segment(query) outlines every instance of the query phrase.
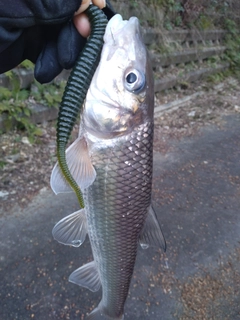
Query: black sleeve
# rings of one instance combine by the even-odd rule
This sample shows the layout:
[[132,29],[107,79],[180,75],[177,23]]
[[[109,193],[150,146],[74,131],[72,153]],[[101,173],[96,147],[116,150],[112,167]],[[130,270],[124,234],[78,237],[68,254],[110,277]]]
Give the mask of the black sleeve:
[[[0,74],[13,68],[26,59],[28,59],[35,63],[35,76],[38,81],[42,83],[49,82],[65,68],[67,69],[72,67],[86,40],[78,33],[72,21],[73,14],[80,6],[82,0],[0,0]],[[115,13],[109,9],[109,3],[105,13],[110,17]]]

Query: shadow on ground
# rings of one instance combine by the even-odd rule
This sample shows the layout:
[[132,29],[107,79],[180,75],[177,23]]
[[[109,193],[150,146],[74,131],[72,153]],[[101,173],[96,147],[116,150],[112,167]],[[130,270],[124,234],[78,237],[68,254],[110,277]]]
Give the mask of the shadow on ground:
[[[240,319],[240,245],[240,116],[224,117],[225,123],[221,129],[213,126],[204,128],[199,135],[179,141],[171,140],[168,154],[154,153],[153,198],[156,210],[164,231],[168,246],[166,254],[157,249],[139,250],[136,266],[128,299],[125,308],[125,320],[140,319],[161,319],[165,320],[180,319]],[[0,231],[0,279],[1,319],[7,320],[48,319],[84,319],[85,315],[97,305],[101,296],[101,292],[93,293],[68,282],[68,277],[71,272],[83,264],[91,260],[91,252],[88,240],[79,248],[72,248],[61,245],[52,239],[51,231],[55,223],[68,214],[78,209],[74,195],[55,196],[47,189],[42,191],[24,211],[17,206],[1,218]]]

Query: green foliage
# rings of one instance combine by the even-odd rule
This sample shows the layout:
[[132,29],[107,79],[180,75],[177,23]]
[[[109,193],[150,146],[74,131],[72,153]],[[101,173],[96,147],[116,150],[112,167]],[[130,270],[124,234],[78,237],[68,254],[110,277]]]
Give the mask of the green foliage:
[[226,52],[225,53],[225,59],[230,63],[232,71],[236,74],[240,74],[240,32],[235,21],[229,19],[225,19],[225,28],[227,32],[226,35],[225,40],[225,44],[227,48]]
[[209,30],[214,28],[212,19],[208,16],[203,14],[200,14],[199,18],[197,19],[195,24],[197,25],[195,26],[201,30]]
[[30,70],[33,70],[34,68],[34,64],[29,60],[25,60],[21,63],[20,67],[23,68]]
[[174,27],[178,27],[182,25],[182,18],[181,14],[184,10],[184,9],[181,2],[176,0],[162,0],[160,1],[159,1],[162,7],[164,8],[165,12],[164,27],[169,31],[171,31]]
[[225,76],[224,72],[220,72],[218,73],[212,74],[207,77],[207,81],[211,83],[216,84],[221,82],[226,78],[226,74]]
[[[50,84],[42,85],[36,81],[32,84],[31,88],[27,90],[20,88],[20,81],[17,75],[13,71],[9,71],[4,74],[8,76],[11,81],[12,89],[5,88],[0,86],[0,115],[4,115],[7,117],[4,121],[5,127],[7,131],[11,129],[12,125],[12,122],[16,123],[17,128],[23,130],[27,131],[30,142],[34,142],[34,136],[42,135],[40,131],[31,121],[31,110],[29,109],[30,101],[42,104],[46,106],[53,107],[58,107],[61,100],[65,85],[65,82],[61,82],[58,84]],[[21,66],[28,68],[33,68],[33,64],[26,60]]]
[[232,71],[228,69],[224,70],[224,71],[209,75],[207,78],[207,81],[211,83],[215,84],[219,83],[223,81],[227,78],[231,76],[232,76]]
[[5,121],[6,129],[10,129],[12,121],[13,119],[17,123],[17,127],[21,129],[23,128],[27,130],[30,136],[33,133],[34,127],[27,119],[31,115],[30,111],[26,105],[25,101],[29,96],[29,92],[26,90],[19,90],[18,86],[15,86],[15,81],[13,81],[13,88],[14,89],[10,90],[6,88],[0,87],[0,114],[4,114],[7,116],[7,120]]
[[4,167],[7,163],[8,162],[2,161],[0,159],[0,169],[3,169]]
[[133,7],[131,8],[136,8],[138,6],[138,2],[135,0],[130,0],[129,2],[130,8]]
[[31,90],[30,95],[34,98],[36,102],[40,103],[46,106],[53,107],[58,107],[61,101],[63,93],[66,83],[67,82],[63,81],[58,84],[47,84],[43,85],[39,83],[35,80],[32,86],[31,85]]

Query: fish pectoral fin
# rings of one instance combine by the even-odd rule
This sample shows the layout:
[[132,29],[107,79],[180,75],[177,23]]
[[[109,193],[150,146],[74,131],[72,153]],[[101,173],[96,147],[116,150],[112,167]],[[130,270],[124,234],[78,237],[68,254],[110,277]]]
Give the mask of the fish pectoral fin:
[[147,249],[150,246],[161,247],[165,252],[166,250],[166,242],[159,223],[157,219],[156,214],[153,209],[151,205],[148,211],[148,215],[143,228],[140,234],[139,240],[140,244],[143,249]]
[[65,217],[58,222],[54,227],[52,231],[52,232],[54,239],[63,244],[78,247],[83,243],[86,237],[87,231],[87,222],[86,218],[85,209],[80,209],[80,210],[73,213]]
[[70,186],[68,182],[67,182],[62,174],[59,166],[58,163],[56,163],[52,171],[51,177],[50,180],[50,185],[52,189],[55,194],[62,193],[68,193],[73,192],[73,190]]
[[86,288],[94,292],[98,291],[100,289],[101,285],[99,274],[97,268],[95,261],[91,261],[93,262],[88,263],[81,267],[75,270],[69,277],[69,281],[73,283]]
[[[87,143],[84,137],[80,137],[75,140],[73,144],[66,150],[66,161],[70,171],[74,179],[79,186],[81,190],[85,189],[92,184],[96,177],[96,173],[94,168],[92,165],[89,154],[88,149]],[[60,168],[58,162],[54,167],[51,176],[50,183],[51,187],[55,194],[71,192],[72,190],[67,182],[63,176]]]

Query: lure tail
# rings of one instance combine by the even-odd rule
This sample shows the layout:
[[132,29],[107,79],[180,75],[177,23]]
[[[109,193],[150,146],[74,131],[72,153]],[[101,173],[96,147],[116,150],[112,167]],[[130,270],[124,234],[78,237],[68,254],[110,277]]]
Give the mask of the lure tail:
[[80,207],[84,208],[84,203],[81,191],[78,185],[72,176],[70,171],[67,165],[65,151],[72,130],[84,101],[94,73],[98,64],[103,43],[103,37],[107,23],[107,19],[103,12],[95,6],[91,5],[85,12],[89,18],[91,26],[91,34],[86,45],[82,51],[68,80],[62,100],[59,112],[57,126],[57,155],[59,166],[65,178],[75,192],[79,201]]

